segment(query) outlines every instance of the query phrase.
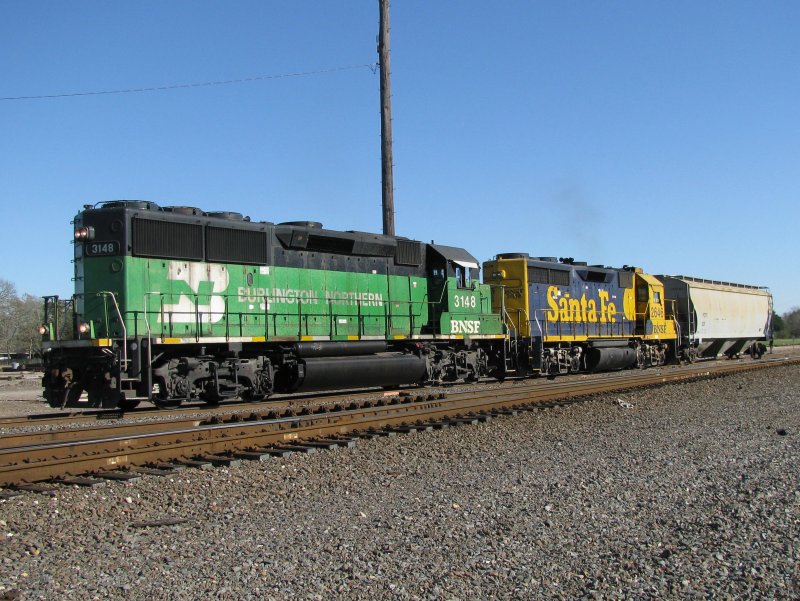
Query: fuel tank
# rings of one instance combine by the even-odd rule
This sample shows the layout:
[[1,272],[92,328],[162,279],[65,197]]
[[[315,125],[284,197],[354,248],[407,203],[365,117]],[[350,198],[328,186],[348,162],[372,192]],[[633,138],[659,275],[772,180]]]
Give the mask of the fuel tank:
[[629,347],[609,347],[607,348],[591,348],[587,350],[586,357],[586,367],[588,371],[604,371],[627,368],[633,366],[636,362],[637,357],[635,350]]
[[332,390],[359,387],[372,387],[395,386],[405,384],[416,384],[425,380],[427,372],[425,359],[416,355],[403,353],[383,353],[379,354],[327,357],[308,357],[301,360],[302,373],[292,391]]
[[384,352],[387,350],[387,342],[379,340],[377,341],[337,341],[301,342],[295,343],[292,347],[295,354],[299,357],[323,357],[344,356],[367,355]]

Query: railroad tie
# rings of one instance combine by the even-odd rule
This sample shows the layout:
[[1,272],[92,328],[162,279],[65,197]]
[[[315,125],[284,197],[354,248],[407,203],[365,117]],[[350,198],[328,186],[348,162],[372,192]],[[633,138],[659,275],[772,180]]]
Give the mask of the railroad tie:
[[107,472],[102,472],[91,474],[96,477],[114,481],[134,481],[140,479],[142,475],[134,472],[114,471]]
[[198,460],[210,462],[214,467],[236,467],[241,465],[241,459],[234,457],[223,455],[216,455],[210,454],[201,456]]
[[386,428],[387,431],[396,433],[403,434],[415,433],[421,431],[429,431],[433,430],[433,426],[415,425],[409,425],[405,426],[398,426]]
[[374,439],[376,438],[387,437],[389,438],[397,436],[397,432],[389,430],[371,430],[367,431],[358,433],[358,437],[365,439]]
[[501,409],[497,410],[492,410],[491,415],[499,417],[500,416],[516,416],[519,414],[519,410],[515,409]]
[[39,493],[54,496],[59,491],[59,486],[57,482],[53,481],[48,483],[43,482],[39,483],[19,484],[14,487],[16,490]]
[[104,486],[107,484],[107,480],[97,478],[83,477],[71,477],[58,480],[59,483],[64,485],[71,486],[88,487],[92,488],[100,486]]
[[136,467],[131,471],[144,475],[148,475],[152,476],[161,477],[173,475],[180,470],[170,469],[163,469],[144,467]]
[[355,446],[355,441],[348,440],[328,439],[316,439],[318,440],[304,441],[302,445],[321,449],[330,450],[342,447],[350,447]]
[[175,462],[185,467],[193,468],[198,469],[210,469],[213,467],[213,463],[209,461],[205,460],[184,459],[180,459]]
[[430,421],[428,422],[424,422],[423,425],[433,430],[442,430],[447,428],[451,425],[449,422],[441,421]]
[[318,449],[318,447],[305,443],[300,443],[296,444],[291,444],[283,445],[281,448],[289,451],[310,454],[316,452]]
[[249,461],[259,461],[263,462],[275,456],[271,454],[266,450],[258,451],[254,451],[244,451],[234,452],[232,455],[238,459]]
[[155,463],[147,466],[147,468],[171,472],[178,472],[186,469],[187,466],[179,463]]
[[333,438],[329,439],[318,439],[317,442],[328,443],[328,442],[333,443],[340,447],[347,448],[354,448],[357,444],[357,440],[354,438]]

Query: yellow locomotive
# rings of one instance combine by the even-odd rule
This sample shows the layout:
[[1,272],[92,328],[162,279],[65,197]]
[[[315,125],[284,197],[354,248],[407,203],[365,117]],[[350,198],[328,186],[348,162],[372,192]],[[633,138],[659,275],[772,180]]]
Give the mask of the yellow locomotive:
[[663,285],[660,280],[635,267],[612,268],[551,257],[532,257],[524,253],[501,254],[484,264],[484,280],[493,287],[493,311],[501,313],[508,328],[510,341],[506,361],[506,375],[522,375],[537,373],[546,375],[661,365],[674,357],[678,330],[673,303],[665,298]]

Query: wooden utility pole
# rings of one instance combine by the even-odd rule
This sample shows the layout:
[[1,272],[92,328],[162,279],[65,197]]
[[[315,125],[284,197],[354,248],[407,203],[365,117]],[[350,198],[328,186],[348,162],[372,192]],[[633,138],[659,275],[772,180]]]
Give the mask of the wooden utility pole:
[[391,108],[390,63],[389,10],[389,0],[379,0],[380,8],[380,25],[378,47],[380,74],[381,122],[382,194],[383,230],[384,235],[395,235],[393,185],[392,130]]

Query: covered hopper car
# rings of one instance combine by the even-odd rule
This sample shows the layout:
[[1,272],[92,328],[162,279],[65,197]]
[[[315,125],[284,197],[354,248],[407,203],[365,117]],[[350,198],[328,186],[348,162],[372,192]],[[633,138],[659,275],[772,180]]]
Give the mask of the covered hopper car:
[[734,357],[745,351],[755,356],[761,356],[765,346],[759,342],[765,340],[771,332],[771,320],[773,312],[772,297],[767,288],[682,276],[657,276],[664,283],[666,294],[675,301],[676,317],[680,333],[677,348],[681,358],[687,361],[724,355]]

